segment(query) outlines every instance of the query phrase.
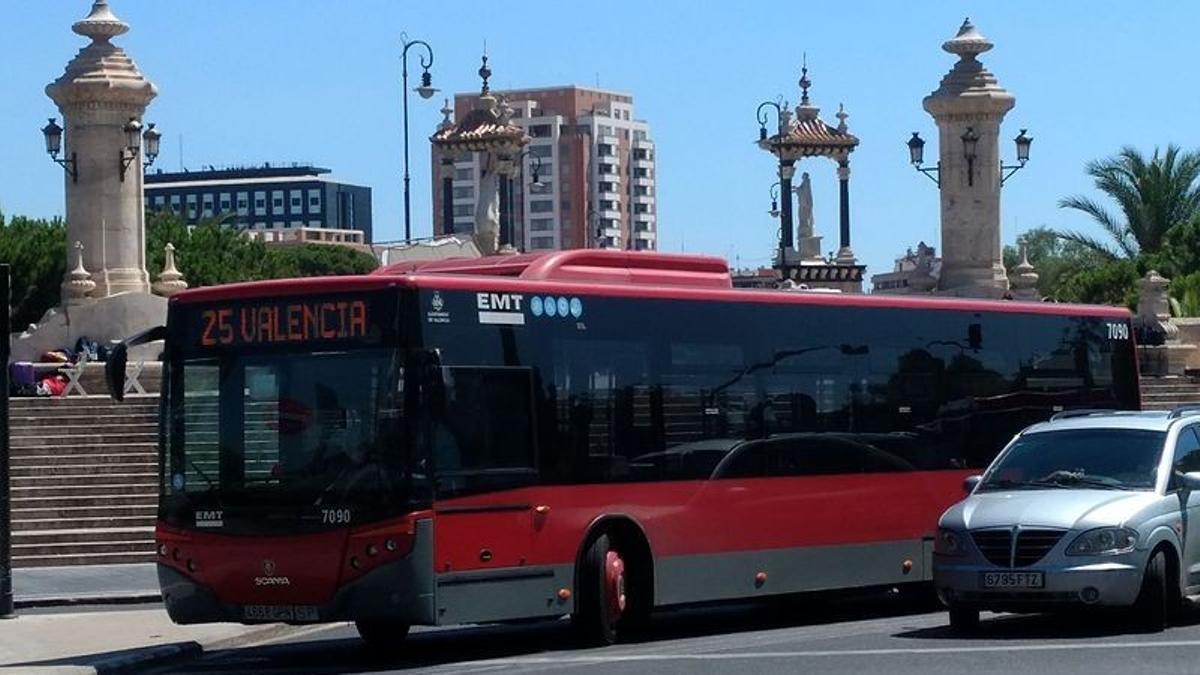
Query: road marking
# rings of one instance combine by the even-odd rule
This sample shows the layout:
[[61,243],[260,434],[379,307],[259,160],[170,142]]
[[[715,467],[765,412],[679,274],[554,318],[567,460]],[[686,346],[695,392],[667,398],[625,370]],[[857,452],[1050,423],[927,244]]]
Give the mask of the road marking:
[[472,665],[479,666],[503,665],[512,666],[549,664],[554,665],[665,661],[678,660],[759,660],[813,657],[919,655],[1020,652],[1070,650],[1113,650],[1137,648],[1200,647],[1200,640],[1180,640],[1174,641],[1123,642],[1115,643],[1075,643],[948,647],[781,651],[777,652],[737,653],[671,654],[667,653],[570,656],[522,657],[482,661]]

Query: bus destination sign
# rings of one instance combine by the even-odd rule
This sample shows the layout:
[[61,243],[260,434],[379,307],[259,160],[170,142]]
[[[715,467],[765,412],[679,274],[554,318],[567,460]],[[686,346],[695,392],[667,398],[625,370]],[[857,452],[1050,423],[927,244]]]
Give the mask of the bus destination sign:
[[369,337],[372,318],[368,302],[360,299],[332,299],[324,301],[308,301],[288,300],[205,308],[199,312],[201,326],[197,336],[200,347],[267,345],[281,343],[363,339]]

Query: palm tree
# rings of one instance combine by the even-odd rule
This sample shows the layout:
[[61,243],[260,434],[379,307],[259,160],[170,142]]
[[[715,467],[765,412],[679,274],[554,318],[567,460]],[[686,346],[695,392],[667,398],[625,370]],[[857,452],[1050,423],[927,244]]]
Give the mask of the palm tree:
[[1148,161],[1136,148],[1124,146],[1117,155],[1103,160],[1093,160],[1086,165],[1086,173],[1094,179],[1096,187],[1116,202],[1124,219],[1116,217],[1100,203],[1088,197],[1077,195],[1059,200],[1059,207],[1079,210],[1089,215],[1115,240],[1116,249],[1094,238],[1078,232],[1055,232],[1060,238],[1078,243],[1112,258],[1134,258],[1140,253],[1157,253],[1161,248],[1167,232],[1176,225],[1190,221],[1200,213],[1200,152],[1181,152],[1179,147],[1172,144],[1161,157],[1157,147]]

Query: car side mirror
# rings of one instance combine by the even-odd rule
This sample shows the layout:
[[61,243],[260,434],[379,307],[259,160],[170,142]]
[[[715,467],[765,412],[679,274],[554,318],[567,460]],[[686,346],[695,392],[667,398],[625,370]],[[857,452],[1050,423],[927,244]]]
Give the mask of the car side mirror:
[[973,475],[964,479],[962,486],[965,493],[970,494],[978,485],[982,479],[982,475]]
[[1184,489],[1192,491],[1200,491],[1200,472],[1188,472],[1182,474],[1180,477],[1180,484]]

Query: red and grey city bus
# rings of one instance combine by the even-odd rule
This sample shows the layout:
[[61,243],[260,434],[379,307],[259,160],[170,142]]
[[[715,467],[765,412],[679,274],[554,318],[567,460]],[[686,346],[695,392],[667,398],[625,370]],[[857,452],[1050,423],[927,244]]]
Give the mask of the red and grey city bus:
[[[985,466],[1015,432],[1066,407],[1138,409],[1139,397],[1130,315],[1123,309],[1055,304],[734,289],[725,261],[712,257],[584,250],[391,266],[366,276],[268,281],[189,290],[170,299],[167,327],[145,337],[165,336],[161,429],[161,492],[156,539],[165,606],[176,623],[355,621],[366,641],[394,645],[413,624],[479,623],[571,615],[589,640],[608,643],[657,606],[927,581],[937,516],[961,495],[963,478]],[[117,357],[110,379],[119,392],[123,366]]]

